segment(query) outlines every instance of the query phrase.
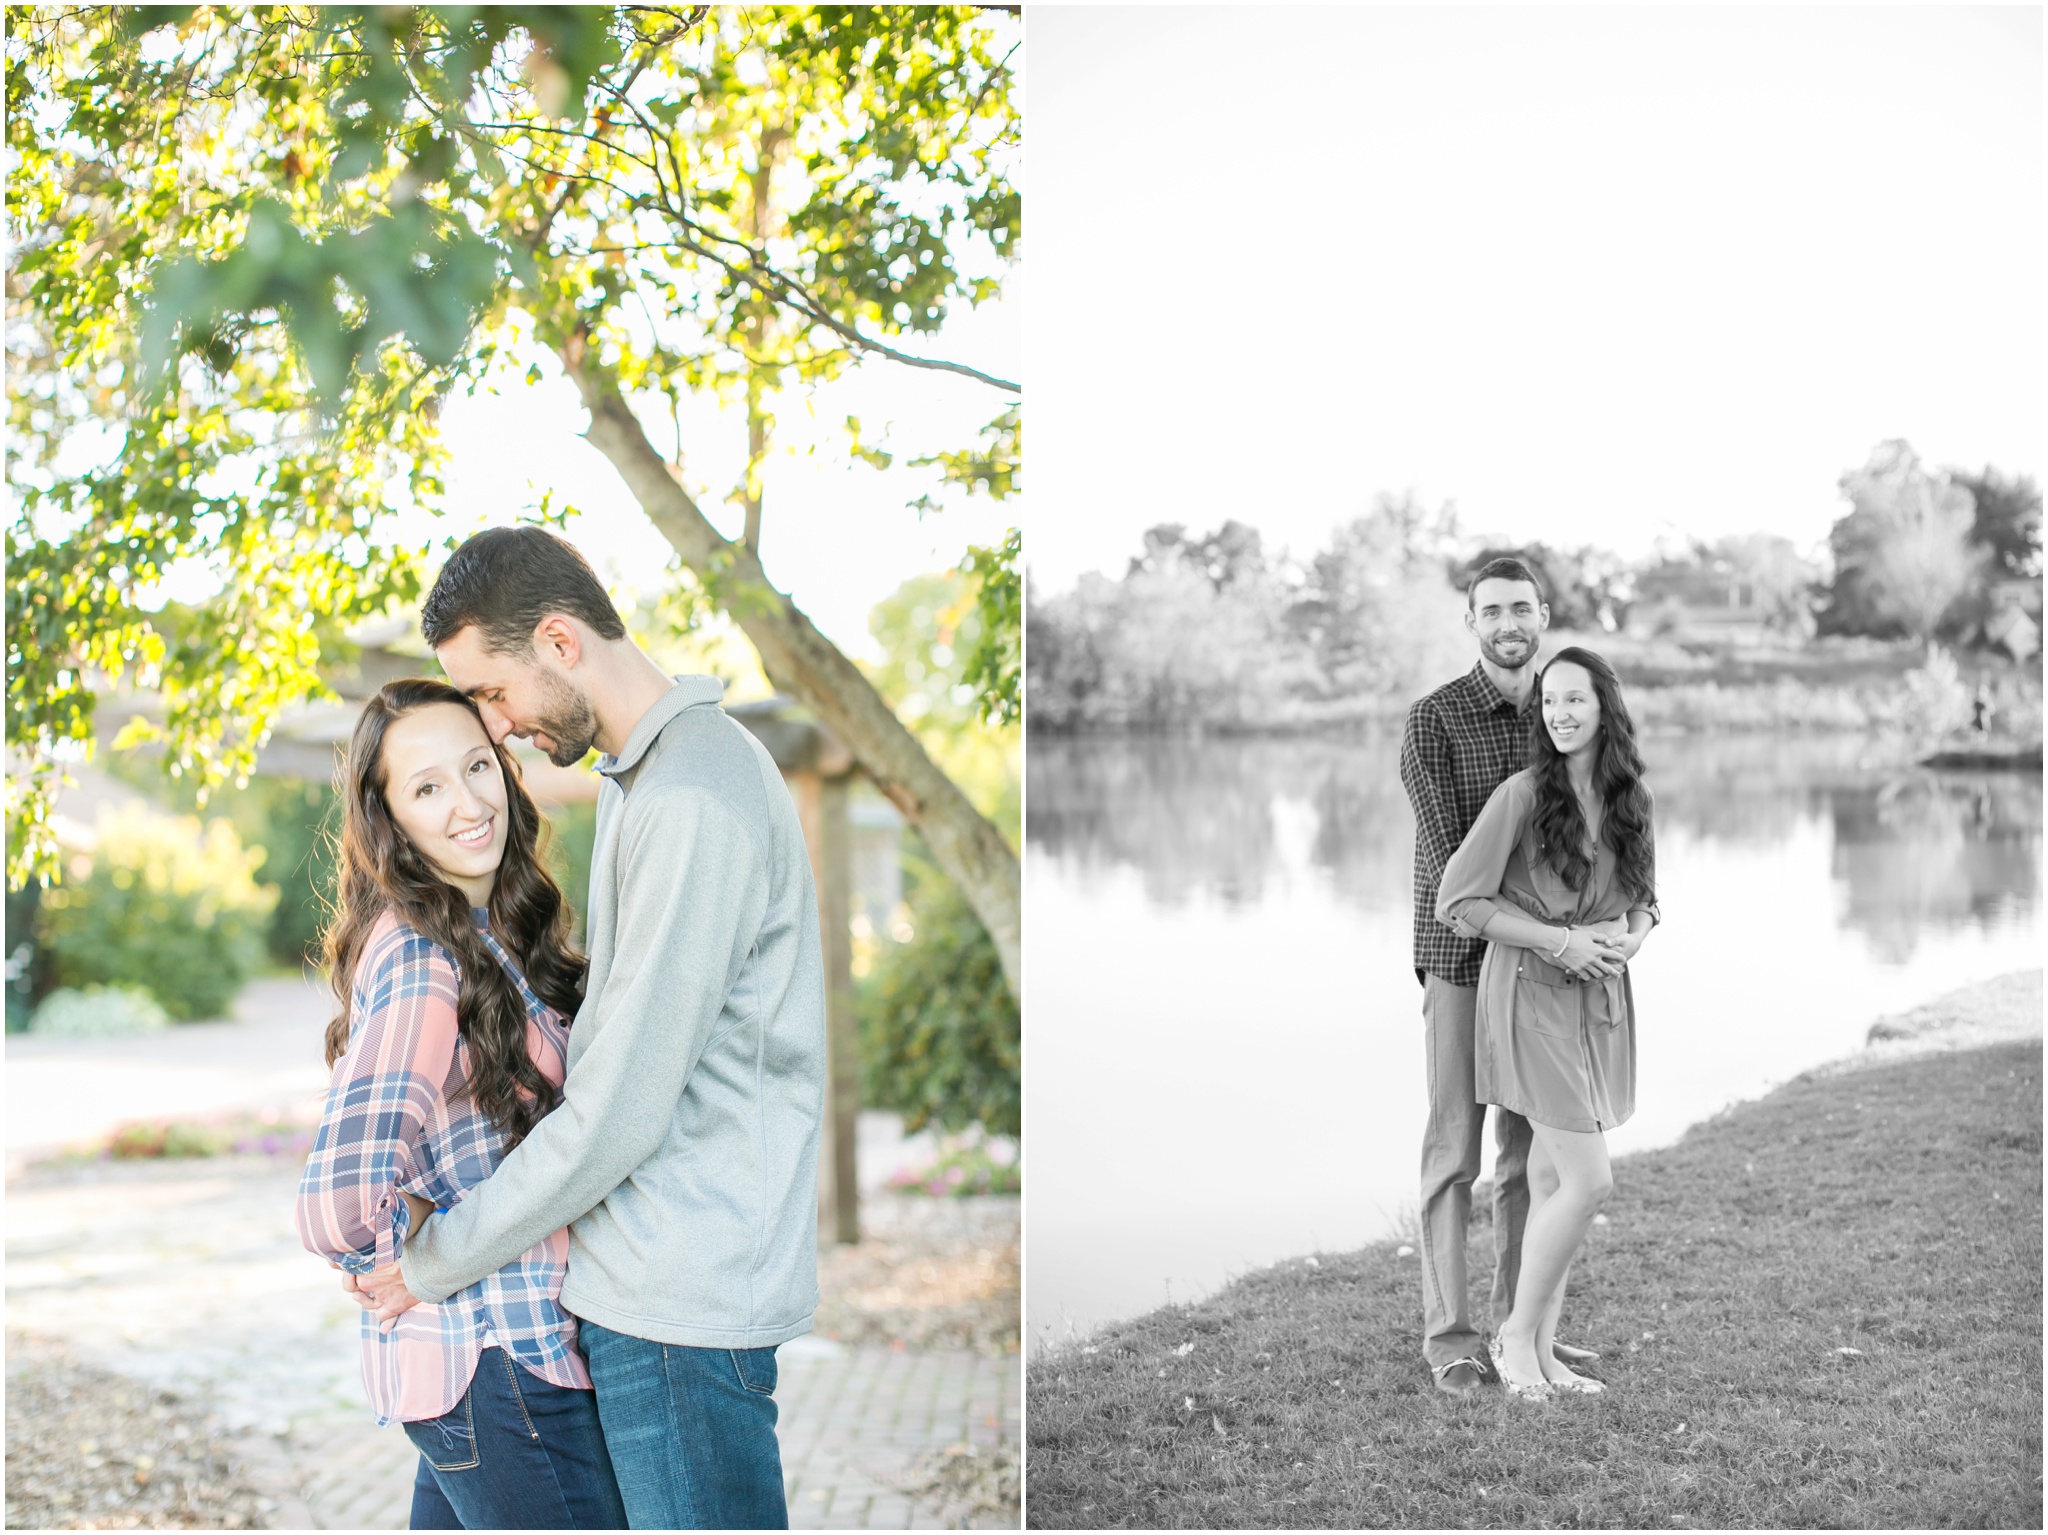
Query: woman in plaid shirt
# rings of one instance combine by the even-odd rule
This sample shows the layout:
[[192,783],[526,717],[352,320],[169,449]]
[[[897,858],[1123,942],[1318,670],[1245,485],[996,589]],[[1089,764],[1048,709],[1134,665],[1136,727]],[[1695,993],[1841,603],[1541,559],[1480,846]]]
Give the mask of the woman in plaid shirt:
[[[298,1197],[298,1224],[307,1247],[354,1275],[396,1263],[417,1223],[488,1177],[513,1146],[559,1101],[569,1021],[579,1004],[586,962],[568,943],[570,911],[535,855],[540,819],[511,759],[491,741],[473,702],[442,682],[413,678],[388,684],[366,705],[349,748],[338,911],[325,940],[340,1011],[325,1037],[333,1085]],[[363,1313],[363,1377],[377,1422],[399,1421],[420,1451],[411,1528],[626,1528],[573,1318],[559,1303],[569,1241],[559,1230],[505,1267],[438,1304],[417,1306],[381,1329]]]

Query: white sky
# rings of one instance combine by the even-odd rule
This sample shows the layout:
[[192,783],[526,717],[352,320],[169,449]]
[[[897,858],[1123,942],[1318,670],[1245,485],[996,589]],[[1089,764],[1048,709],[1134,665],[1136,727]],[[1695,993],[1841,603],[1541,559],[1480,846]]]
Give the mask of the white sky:
[[1034,8],[1030,10],[1034,300],[1030,324],[1030,572],[1041,596],[1096,568],[1118,575],[1148,526],[1170,520],[1204,530],[1234,516],[1302,555],[1386,488],[1457,501],[1466,530],[1645,553],[1656,537],[1775,530],[1811,547],[1841,512],[1835,481],[1883,439],[1903,435],[1929,462],[2041,474],[2044,409],[2042,26],[2040,8]]
[[[956,566],[970,544],[992,544],[1022,517],[1022,498],[1000,503],[937,485],[937,470],[908,468],[904,461],[920,453],[970,447],[1012,396],[967,378],[870,359],[838,382],[778,402],[775,450],[764,476],[762,556],[768,575],[841,649],[863,657],[876,653],[866,625],[870,609],[911,576]],[[465,534],[539,506],[543,493],[582,512],[562,530],[622,598],[660,588],[671,552],[606,458],[581,438],[588,414],[551,355],[536,347],[501,369],[498,394],[451,397],[441,421],[451,454],[443,519],[417,522],[423,540]],[[903,340],[899,350],[964,363],[1001,378],[1021,378],[1021,267],[1009,270],[1004,297],[971,310],[962,302],[936,335]],[[729,537],[739,536],[743,514],[726,500],[744,470],[745,414],[703,401],[684,416],[685,482],[708,517]],[[893,424],[886,445],[899,461],[880,472],[850,458],[844,425],[848,415],[859,417],[868,443]],[[671,455],[677,441],[672,423],[643,414],[656,449]],[[947,509],[921,517],[905,505],[928,491]],[[545,378],[533,387],[523,381],[528,361],[539,362]]]
[[[870,358],[833,383],[770,402],[778,422],[764,479],[762,557],[771,583],[789,593],[824,634],[851,656],[878,657],[866,624],[871,609],[912,576],[956,567],[969,545],[994,543],[1023,517],[1021,494],[1002,503],[938,483],[937,470],[908,467],[911,456],[978,445],[981,429],[1015,397],[970,379]],[[439,515],[406,504],[401,480],[386,487],[394,503],[393,536],[427,547],[516,519],[552,492],[552,507],[579,509],[560,531],[579,547],[622,604],[666,588],[671,551],[606,459],[581,437],[589,416],[547,349],[524,341],[502,353],[488,389],[450,395],[440,421],[449,454]],[[962,302],[934,336],[907,339],[898,350],[972,365],[996,377],[1017,380],[1022,372],[1022,265],[1007,271],[1003,296],[971,310]],[[726,499],[744,471],[745,415],[706,398],[691,401],[682,417],[685,482],[707,516],[730,538],[741,532],[743,513]],[[219,585],[203,562],[175,564],[156,590],[161,598],[203,602]],[[81,432],[60,461],[66,472],[80,472],[97,455],[119,451],[119,434]],[[846,417],[860,418],[864,442],[886,446],[899,460],[888,470],[873,470],[847,453]],[[651,439],[664,456],[676,451],[673,421],[642,411]],[[906,504],[928,492],[944,509],[921,516]],[[532,386],[524,381],[530,363],[544,375]]]

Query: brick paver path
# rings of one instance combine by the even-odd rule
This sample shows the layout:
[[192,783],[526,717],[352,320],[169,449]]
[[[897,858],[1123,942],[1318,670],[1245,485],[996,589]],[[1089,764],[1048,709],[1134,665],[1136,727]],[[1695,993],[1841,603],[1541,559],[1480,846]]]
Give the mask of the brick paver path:
[[[398,1529],[406,1527],[415,1454],[399,1429],[374,1427],[363,1406],[357,1371],[357,1311],[328,1270],[302,1250],[291,1220],[297,1167],[260,1158],[223,1158],[200,1161],[41,1167],[10,1183],[6,1207],[7,1326],[58,1339],[93,1362],[205,1402],[242,1435],[252,1471],[276,1503],[279,1527]],[[1020,1361],[967,1353],[856,1349],[807,1338],[783,1348],[778,1399],[792,1523],[797,1528],[936,1528],[941,1521],[909,1500],[903,1486],[917,1461],[949,1446],[971,1444],[981,1453],[1017,1439]]]
[[[186,1026],[136,1040],[74,1041],[10,1035],[6,1043],[6,1325],[52,1337],[92,1362],[197,1399],[242,1434],[244,1458],[283,1528],[404,1529],[416,1456],[399,1428],[376,1429],[363,1406],[357,1360],[358,1311],[326,1268],[302,1250],[291,1217],[298,1167],[257,1158],[30,1167],[33,1158],[104,1133],[122,1118],[275,1111],[303,1120],[317,1115],[328,1073],[318,1063],[331,994],[312,979],[265,978],[244,989],[231,1022]],[[954,1352],[852,1348],[807,1338],[780,1350],[777,1400],[792,1524],[798,1528],[936,1528],[941,1521],[904,1494],[907,1471],[947,1447],[1016,1445],[1021,1387],[1020,1360]],[[903,1140],[892,1116],[861,1115],[863,1190],[872,1195],[896,1165],[923,1160],[930,1147]]]
[[871,1348],[827,1350],[821,1348],[784,1359],[777,1394],[782,1413],[780,1431],[792,1529],[891,1529],[944,1527],[926,1510],[915,1508],[903,1490],[904,1471],[920,1458],[943,1446],[966,1444],[983,1454],[1017,1440],[1021,1370],[1018,1356],[994,1358],[969,1352],[913,1352]]

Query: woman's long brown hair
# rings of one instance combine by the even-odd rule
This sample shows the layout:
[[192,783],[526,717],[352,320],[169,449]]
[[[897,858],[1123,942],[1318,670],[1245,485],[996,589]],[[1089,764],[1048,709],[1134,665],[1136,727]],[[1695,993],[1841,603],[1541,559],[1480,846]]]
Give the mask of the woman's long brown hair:
[[[470,1076],[465,1092],[514,1145],[557,1103],[557,1091],[540,1072],[527,1047],[527,1012],[519,986],[486,946],[474,923],[468,898],[422,855],[393,819],[386,799],[383,748],[390,723],[426,706],[453,703],[483,722],[473,700],[441,681],[411,677],[388,683],[366,703],[353,735],[343,770],[344,819],[340,840],[338,890],[322,947],[339,1007],[325,1034],[326,1059],[330,1068],[346,1049],[355,968],[371,931],[387,910],[453,955],[460,969],[456,1024],[469,1049]],[[506,784],[505,847],[488,907],[492,932],[515,959],[536,995],[569,1019],[580,1004],[588,961],[570,945],[571,910],[537,856],[541,819],[509,752],[492,744]]]
[[1592,782],[1604,808],[1601,839],[1616,851],[1618,883],[1631,900],[1654,901],[1654,852],[1650,796],[1641,783],[1646,768],[1637,746],[1632,719],[1622,698],[1618,676],[1604,658],[1582,647],[1566,647],[1545,662],[1536,682],[1538,707],[1533,711],[1529,757],[1538,793],[1533,823],[1546,858],[1570,888],[1582,891],[1593,869],[1585,850],[1588,828],[1577,796],[1570,786],[1566,758],[1551,739],[1541,708],[1542,679],[1554,665],[1569,661],[1588,671],[1601,715]]

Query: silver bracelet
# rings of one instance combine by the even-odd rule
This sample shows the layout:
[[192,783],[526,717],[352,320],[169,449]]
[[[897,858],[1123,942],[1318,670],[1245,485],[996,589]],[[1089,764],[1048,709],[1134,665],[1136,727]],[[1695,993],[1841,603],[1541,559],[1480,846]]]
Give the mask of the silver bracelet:
[[1565,935],[1558,950],[1551,953],[1550,958],[1555,959],[1560,958],[1568,947],[1572,929],[1568,924],[1565,929]]

